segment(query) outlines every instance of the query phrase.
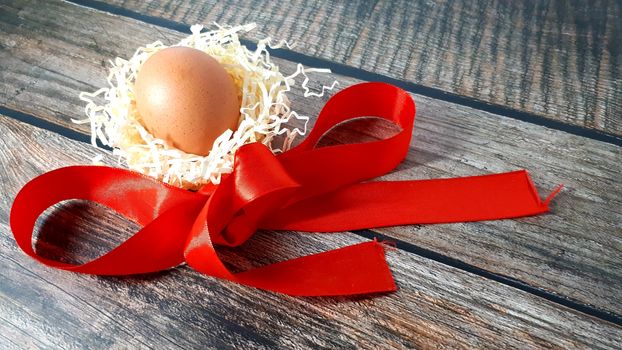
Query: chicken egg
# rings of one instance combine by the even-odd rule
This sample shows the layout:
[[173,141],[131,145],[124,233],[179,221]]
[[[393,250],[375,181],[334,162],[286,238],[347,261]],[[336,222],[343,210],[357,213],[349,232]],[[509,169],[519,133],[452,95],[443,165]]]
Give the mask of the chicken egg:
[[134,89],[136,106],[144,127],[155,137],[165,140],[176,148],[188,153],[205,156],[209,153],[216,138],[228,129],[233,130],[237,128],[240,115],[240,104],[237,88],[233,80],[220,63],[206,53],[197,49],[186,47],[170,47],[157,52],[149,57],[139,70],[136,79]]

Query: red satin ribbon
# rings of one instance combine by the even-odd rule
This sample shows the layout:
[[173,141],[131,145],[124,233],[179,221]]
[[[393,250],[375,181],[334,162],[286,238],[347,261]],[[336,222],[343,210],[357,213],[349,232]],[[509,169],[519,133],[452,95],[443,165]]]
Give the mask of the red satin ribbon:
[[[347,88],[330,99],[320,114],[308,138],[294,149],[276,156],[264,145],[256,143],[243,146],[237,151],[233,173],[222,178],[220,186],[207,186],[196,193],[172,187],[137,173],[117,168],[94,166],[74,166],[51,171],[32,180],[18,193],[12,208],[10,222],[17,244],[30,256],[48,266],[77,272],[104,275],[122,275],[154,272],[174,267],[185,261],[196,270],[212,276],[263,289],[299,296],[344,295],[394,291],[396,287],[385,259],[382,246],[373,241],[282,262],[234,274],[225,267],[216,253],[215,245],[237,246],[248,240],[258,228],[322,232],[338,231],[417,223],[440,223],[508,218],[539,214],[548,211],[548,202],[556,192],[542,202],[526,171],[450,179],[386,182],[362,182],[383,175],[397,166],[406,155],[409,147],[415,114],[415,103],[406,92],[394,86],[381,83],[364,83]],[[35,221],[50,205],[69,199],[79,199],[98,202],[143,225],[142,229],[112,251],[88,263],[76,266],[40,257],[33,249],[32,238]],[[364,116],[374,116],[388,120],[401,127],[401,132],[385,140],[314,148],[324,134],[341,122]]]

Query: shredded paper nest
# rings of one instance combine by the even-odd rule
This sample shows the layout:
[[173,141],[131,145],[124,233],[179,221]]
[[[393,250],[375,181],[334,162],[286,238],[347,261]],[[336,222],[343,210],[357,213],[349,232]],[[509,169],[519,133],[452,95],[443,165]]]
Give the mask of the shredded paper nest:
[[[258,41],[256,50],[251,51],[239,42],[238,33],[255,29],[254,23],[242,26],[232,27],[219,27],[215,30],[202,32],[204,26],[196,25],[191,27],[192,34],[175,45],[194,48],[205,52],[220,62],[238,87],[241,104],[239,124],[236,131],[228,130],[218,137],[208,155],[202,156],[187,153],[175,148],[164,140],[153,137],[142,124],[135,102],[134,82],[142,64],[153,54],[168,47],[159,41],[139,48],[128,61],[117,57],[113,63],[107,79],[110,86],[92,93],[82,92],[79,98],[86,102],[85,112],[88,118],[83,120],[74,120],[75,123],[91,123],[91,143],[97,147],[97,139],[101,144],[113,148],[113,153],[129,168],[175,186],[190,189],[196,189],[207,183],[219,184],[222,174],[231,173],[235,153],[242,145],[253,142],[262,142],[274,152],[281,152],[289,149],[296,136],[305,134],[308,117],[299,115],[291,109],[287,94],[298,78],[303,78],[301,85],[304,91],[304,97],[322,96],[325,91],[334,88],[336,81],[330,86],[323,86],[320,93],[311,92],[307,85],[309,79],[306,72],[331,73],[326,69],[305,69],[300,63],[293,74],[285,77],[270,59],[268,48],[278,48],[289,44],[282,42],[272,46],[270,37]],[[293,118],[302,121],[305,128],[288,128],[285,124]],[[93,161],[100,162],[101,156]]]

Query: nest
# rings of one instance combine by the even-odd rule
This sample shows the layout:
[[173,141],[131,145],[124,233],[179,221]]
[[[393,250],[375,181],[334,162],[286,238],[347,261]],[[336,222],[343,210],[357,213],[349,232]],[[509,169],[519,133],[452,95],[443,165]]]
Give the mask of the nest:
[[[123,162],[129,169],[142,173],[172,185],[188,189],[197,189],[208,183],[219,184],[222,175],[232,172],[235,152],[244,144],[258,142],[265,144],[274,152],[282,152],[290,148],[295,138],[304,135],[309,118],[292,111],[287,94],[296,82],[296,78],[301,78],[305,97],[322,96],[326,90],[332,90],[337,82],[329,86],[323,86],[320,93],[311,92],[307,85],[309,80],[307,72],[331,73],[326,69],[304,68],[300,63],[293,74],[286,76],[279,71],[279,67],[270,60],[268,48],[290,47],[285,41],[272,46],[270,37],[258,41],[256,50],[252,51],[240,43],[238,33],[250,31],[255,28],[254,24],[233,27],[219,27],[214,30],[202,32],[204,26],[196,25],[191,27],[192,34],[175,45],[167,46],[158,41],[138,49],[130,59],[115,58],[107,78],[109,86],[91,93],[82,92],[79,98],[87,103],[85,109],[86,119],[73,121],[80,124],[90,123],[91,129],[91,143],[97,147],[97,143],[113,148],[113,154],[118,156],[120,166]],[[239,123],[236,131],[227,130],[217,138],[208,156],[203,156],[187,153],[150,134],[143,125],[135,103],[134,83],[142,64],[154,53],[171,46],[183,46],[198,49],[210,55],[222,64],[237,86],[241,103]],[[286,124],[293,118],[303,122],[304,128],[291,128]],[[97,163],[103,158],[98,157],[93,161]]]

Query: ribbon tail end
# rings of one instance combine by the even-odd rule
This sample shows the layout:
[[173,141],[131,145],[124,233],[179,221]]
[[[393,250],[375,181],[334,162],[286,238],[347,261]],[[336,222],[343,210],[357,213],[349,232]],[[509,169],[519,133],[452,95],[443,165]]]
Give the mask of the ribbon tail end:
[[247,271],[236,275],[237,282],[262,289],[278,292],[294,296],[350,296],[392,292],[398,290],[386,260],[384,247],[378,242],[370,241],[282,262]]

